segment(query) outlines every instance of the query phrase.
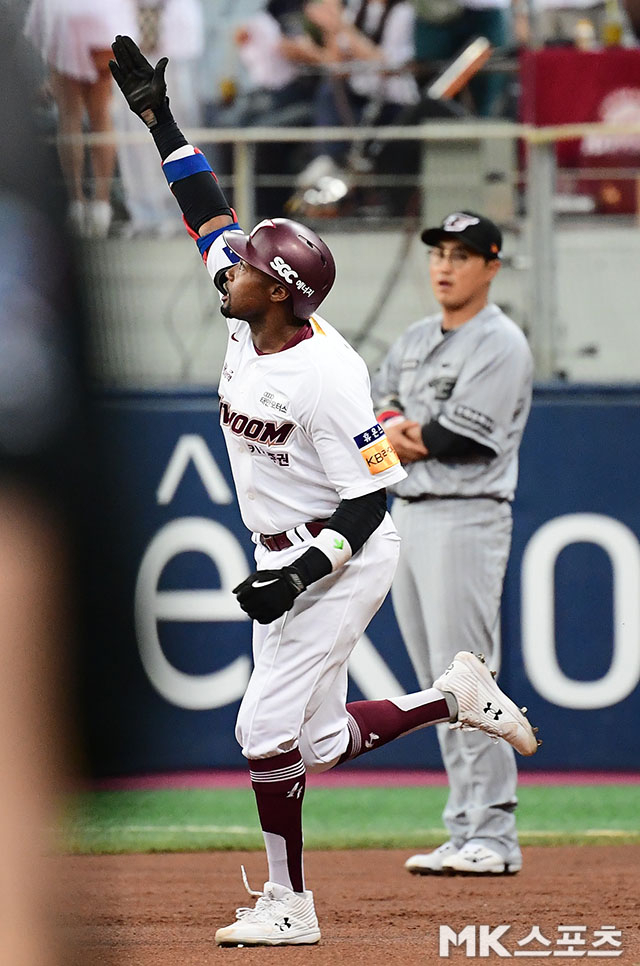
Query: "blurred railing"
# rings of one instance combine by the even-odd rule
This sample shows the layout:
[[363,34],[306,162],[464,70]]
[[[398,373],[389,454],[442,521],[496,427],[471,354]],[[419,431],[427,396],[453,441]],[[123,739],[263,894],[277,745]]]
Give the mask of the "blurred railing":
[[[582,305],[579,288],[585,280],[594,281],[589,259],[602,256],[602,245],[612,244],[612,262],[601,274],[602,286],[622,299],[619,311],[626,319],[628,305],[638,305],[640,279],[621,264],[621,275],[616,277],[616,245],[640,253],[640,167],[556,169],[556,143],[592,135],[619,136],[640,135],[640,124],[588,124],[541,128],[507,122],[468,120],[437,120],[409,127],[287,128],[256,127],[215,130],[207,128],[185,131],[188,139],[206,149],[208,145],[232,145],[232,169],[220,178],[245,226],[250,226],[267,213],[259,211],[258,194],[264,188],[286,186],[295,194],[294,178],[290,175],[261,175],[256,166],[256,154],[263,144],[304,144],[332,141],[393,143],[414,142],[419,148],[419,164],[415,173],[400,175],[350,171],[350,187],[371,185],[392,191],[400,186],[416,189],[414,209],[368,219],[363,212],[343,218],[339,211],[324,219],[319,211],[291,215],[311,223],[326,237],[349,232],[354,259],[369,261],[369,279],[383,276],[395,261],[375,244],[367,253],[358,248],[357,236],[370,231],[415,237],[423,224],[438,222],[447,211],[472,207],[497,220],[505,232],[505,268],[512,274],[515,308],[511,313],[527,332],[535,357],[537,379],[548,380],[563,374],[574,381],[591,377],[567,358],[606,356],[606,346],[593,341],[567,348],[567,331],[585,323],[593,297]],[[351,273],[342,255],[332,318],[359,347],[372,365],[393,337],[425,310],[412,305],[382,321],[375,336],[372,331],[381,318],[365,289],[359,298],[341,290],[349,305],[348,312],[340,312],[340,290]],[[600,215],[589,204],[589,194],[570,192],[559,198],[559,175],[563,183],[604,179],[631,181],[637,188],[638,206],[624,216]],[[573,231],[582,246],[591,238],[594,249],[584,248],[584,278],[579,265],[563,272],[560,248],[564,231]],[[98,330],[101,324],[100,305],[111,296],[100,280],[108,254],[87,261]],[[202,340],[185,338],[181,352],[180,381],[200,380],[185,363],[185,347],[191,342],[201,350]],[[575,320],[564,310],[560,319],[559,302],[571,304],[571,295],[562,290],[573,272]],[[164,242],[144,249],[155,261],[161,288]],[[147,131],[115,137],[118,142],[150,143]],[[616,381],[616,361],[601,367],[600,380]],[[637,375],[621,361],[620,380],[640,380],[640,363]],[[602,230],[624,232],[624,240],[603,241]],[[109,334],[100,334],[100,354],[109,353]],[[114,248],[120,240],[112,238],[90,245]],[[86,135],[87,143],[109,139],[104,135]],[[614,349],[622,361],[628,350],[622,344]],[[119,311],[127,314],[126,303],[119,291]],[[140,309],[131,314],[131,324],[140,324]],[[587,320],[586,330],[595,329],[598,319]],[[396,262],[402,266],[403,250],[400,242]],[[149,305],[150,314],[158,318],[158,305]],[[401,270],[392,285],[403,285]],[[424,309],[432,308],[422,289]]]

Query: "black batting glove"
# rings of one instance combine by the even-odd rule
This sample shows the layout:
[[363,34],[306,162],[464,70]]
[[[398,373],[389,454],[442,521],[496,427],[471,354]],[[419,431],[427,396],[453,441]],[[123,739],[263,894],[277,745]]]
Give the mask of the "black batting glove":
[[268,624],[277,619],[290,609],[297,597],[306,589],[306,585],[300,575],[294,567],[288,566],[277,570],[260,570],[253,573],[233,589],[241,608],[254,620],[262,624]]
[[167,90],[164,74],[168,61],[166,57],[161,58],[154,68],[142,53],[137,45],[130,37],[118,35],[112,45],[112,49],[115,59],[109,62],[111,73],[127,101],[132,112],[140,116],[150,129],[166,117],[171,117],[168,106]]

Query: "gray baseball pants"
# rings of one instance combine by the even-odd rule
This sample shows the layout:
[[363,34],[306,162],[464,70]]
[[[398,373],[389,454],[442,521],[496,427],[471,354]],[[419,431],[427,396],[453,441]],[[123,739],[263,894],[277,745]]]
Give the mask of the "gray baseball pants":
[[[511,544],[512,519],[510,503],[484,498],[456,499],[431,499],[410,504],[397,497],[391,513],[402,540],[400,560],[392,586],[392,598],[398,623],[421,688],[428,688],[460,649],[484,653],[491,670],[498,667],[500,652],[499,617],[503,582]],[[519,855],[515,818],[517,771],[513,749],[504,741],[495,742],[482,732],[451,731],[446,723],[437,726],[438,739],[451,791],[442,817],[452,840],[459,848],[467,840],[493,849],[507,860]]]

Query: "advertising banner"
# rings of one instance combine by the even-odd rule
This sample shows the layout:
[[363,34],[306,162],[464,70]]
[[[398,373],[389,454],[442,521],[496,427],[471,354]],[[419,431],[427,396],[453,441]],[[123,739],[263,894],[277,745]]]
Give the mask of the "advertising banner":
[[[581,50],[570,47],[550,47],[539,50],[524,50],[520,57],[520,76],[522,92],[520,106],[522,122],[539,126],[550,126],[600,122],[604,127],[577,138],[558,142],[556,150],[559,168],[584,169],[584,175],[577,183],[578,193],[592,196],[597,210],[603,213],[636,213],[638,206],[637,169],[640,157],[640,136],[637,132],[637,124],[640,119],[640,49],[613,46],[594,50]],[[612,133],[611,126],[627,127],[622,133]]]
[[[244,765],[234,737],[235,716],[251,670],[250,624],[230,591],[253,567],[251,541],[239,518],[218,418],[216,394],[110,396],[98,402],[98,422],[110,497],[92,539],[106,564],[93,600],[93,628],[86,645],[82,673],[87,738],[93,771],[102,776]],[[637,743],[631,740],[640,719],[640,502],[637,497],[640,461],[637,427],[640,413],[640,391],[538,390],[522,447],[520,484],[514,510],[513,546],[503,601],[501,683],[529,712],[545,743],[537,756],[520,764],[527,769],[638,769]],[[418,688],[398,630],[391,603],[388,599],[354,652],[350,667],[351,699],[386,697]],[[441,767],[434,730],[415,733],[361,760],[358,767]]]

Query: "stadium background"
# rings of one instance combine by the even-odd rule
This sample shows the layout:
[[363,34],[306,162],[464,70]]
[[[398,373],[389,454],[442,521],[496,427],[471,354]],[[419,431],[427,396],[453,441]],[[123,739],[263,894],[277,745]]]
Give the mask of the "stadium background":
[[[640,454],[635,426],[639,399],[636,319],[640,279],[633,267],[640,252],[636,216],[629,213],[555,213],[560,181],[555,162],[557,128],[537,146],[529,129],[476,122],[453,135],[432,124],[423,129],[426,166],[415,180],[414,213],[382,220],[375,214],[312,220],[336,253],[339,278],[322,311],[362,353],[372,371],[403,326],[434,308],[417,228],[456,206],[461,187],[505,227],[505,257],[493,297],[526,330],[535,353],[537,382],[533,410],[523,443],[520,483],[514,508],[514,539],[503,604],[502,681],[543,724],[545,748],[523,769],[638,769],[637,750],[618,736],[640,718],[640,623],[638,608],[640,519],[634,487]],[[107,569],[97,597],[105,603],[84,657],[83,700],[92,770],[99,776],[194,768],[243,767],[232,736],[235,713],[249,674],[249,629],[229,591],[250,567],[251,545],[237,514],[217,419],[216,383],[224,352],[225,333],[215,293],[187,236],[163,240],[114,238],[84,243],[80,258],[89,313],[96,414],[108,460],[102,471],[111,496],[96,524],[96,546],[109,546],[118,533],[117,565]],[[352,696],[380,697],[416,687],[388,600],[352,661]],[[364,760],[360,768],[439,766],[435,736],[422,733]],[[264,188],[248,154],[226,182],[234,201],[252,184],[251,210],[258,209]],[[520,160],[521,138],[528,138],[532,158],[524,188]],[[260,132],[208,132],[202,138],[260,137]],[[490,174],[498,162],[506,173],[497,190]],[[545,200],[551,205],[545,220],[534,216]]]
[[[21,948],[41,932],[40,906],[31,904],[35,886],[45,900],[47,927],[61,897],[59,919],[77,954],[60,956],[65,966],[210,963],[212,930],[228,917],[241,892],[237,866],[243,861],[255,883],[264,871],[255,807],[231,732],[235,707],[248,671],[248,627],[229,606],[234,569],[248,567],[250,547],[238,521],[216,424],[215,382],[222,342],[214,298],[190,242],[110,238],[81,246],[94,384],[90,441],[75,424],[55,462],[67,503],[77,503],[86,572],[73,574],[86,611],[76,677],[66,663],[68,639],[62,593],[43,627],[37,605],[50,576],[6,609],[5,623],[18,611],[29,630],[3,666],[8,690],[29,698],[15,715],[10,700],[3,734],[9,765],[3,771],[2,868],[11,887],[3,892],[3,915],[15,895],[27,916],[3,920],[3,953],[17,966],[19,956],[7,953],[11,923]],[[623,931],[625,964],[640,958],[637,909],[638,525],[634,487],[637,465],[637,211],[603,217],[558,212],[540,201],[556,194],[551,151],[540,150],[537,182],[523,189],[516,131],[472,134],[465,127],[456,150],[438,146],[439,163],[420,173],[421,213],[430,219],[459,204],[461,188],[507,227],[508,255],[497,297],[528,332],[536,349],[540,381],[524,451],[513,558],[505,598],[503,675],[530,705],[544,732],[542,771],[523,772],[520,819],[527,866],[516,880],[461,886],[455,880],[433,885],[405,874],[406,849],[425,848],[442,840],[440,815],[446,787],[429,740],[407,739],[396,757],[377,760],[395,771],[345,773],[345,787],[313,788],[307,803],[308,872],[322,904],[323,944],[313,952],[317,964],[349,959],[391,965],[435,961],[437,923],[508,922],[524,936],[536,919],[550,936],[570,920],[592,931],[606,922]],[[397,330],[429,307],[422,249],[414,242],[422,218],[340,220],[321,227],[338,251],[342,277],[327,311],[373,365]],[[353,693],[380,693],[413,684],[388,604],[353,662]],[[66,244],[50,244],[36,219],[10,236],[37,289],[55,271]],[[76,777],[86,784],[71,800],[57,713],[76,684],[81,710],[74,730],[89,759]],[[7,84],[13,132],[22,132],[23,89]],[[20,138],[9,138],[4,155],[33,181]],[[42,818],[60,836],[55,856],[40,854]],[[46,182],[48,200],[61,197],[54,177]],[[15,78],[13,61],[2,58],[3,77]],[[153,772],[148,788],[134,775]],[[230,190],[240,191],[239,182],[227,171]],[[58,578],[58,557],[46,560]],[[195,602],[204,620],[191,621]]]

